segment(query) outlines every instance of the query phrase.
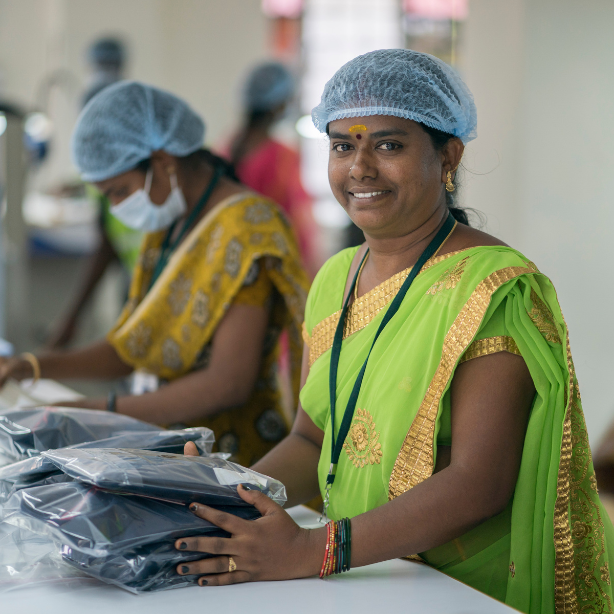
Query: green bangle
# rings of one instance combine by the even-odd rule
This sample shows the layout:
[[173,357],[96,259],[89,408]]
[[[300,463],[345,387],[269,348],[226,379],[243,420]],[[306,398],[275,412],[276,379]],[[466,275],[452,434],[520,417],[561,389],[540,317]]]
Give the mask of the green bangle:
[[336,573],[341,573],[343,570],[343,550],[344,552],[343,541],[345,535],[343,531],[343,520],[339,520],[339,555],[337,559],[337,569]]

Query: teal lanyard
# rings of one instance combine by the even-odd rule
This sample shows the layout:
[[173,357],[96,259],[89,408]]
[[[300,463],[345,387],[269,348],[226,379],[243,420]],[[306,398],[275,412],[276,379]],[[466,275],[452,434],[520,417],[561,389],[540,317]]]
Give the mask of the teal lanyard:
[[173,251],[181,241],[205,207],[220,178],[224,172],[221,167],[215,167],[214,174],[205,191],[192,211],[184,223],[176,239],[171,246],[170,239],[176,227],[177,222],[173,223],[167,232],[160,250],[160,254],[150,281],[148,290],[152,287],[159,277],[164,269]]
[[329,494],[335,479],[336,471],[342,448],[349,431],[363,379],[371,352],[379,336],[388,323],[397,312],[412,283],[424,265],[440,248],[455,226],[453,215],[449,214],[443,225],[421,255],[388,308],[378,328],[369,351],[356,379],[345,410],[337,437],[335,437],[335,422],[337,375],[343,337],[344,327],[350,299],[353,294],[361,268],[368,254],[368,249],[355,275],[347,296],[336,329],[331,354],[329,377],[329,385],[331,416],[331,462],[326,482],[323,517],[325,517],[329,501]]

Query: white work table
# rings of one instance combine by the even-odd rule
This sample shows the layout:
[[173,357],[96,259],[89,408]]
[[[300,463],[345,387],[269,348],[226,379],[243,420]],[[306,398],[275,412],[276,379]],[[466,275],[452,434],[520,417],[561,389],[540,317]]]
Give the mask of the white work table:
[[[516,611],[493,599],[423,564],[402,560],[393,560],[361,568],[324,580],[312,578],[291,581],[250,583],[224,587],[193,587],[136,595],[119,588],[92,580],[73,580],[65,585],[59,583],[21,588],[0,595],[0,614],[167,614],[175,613],[266,614],[273,612],[289,612],[295,614],[359,613],[378,614],[396,613],[443,614],[508,614]],[[302,506],[288,510],[300,525],[313,525],[318,515]]]
[[[407,614],[508,614],[517,611],[423,564],[398,559],[360,568],[324,580],[312,578],[291,581],[250,583],[224,587],[193,587],[135,595],[117,587],[92,580],[59,581],[0,593],[0,614],[168,614],[177,613],[266,614],[273,612],[289,612],[293,614],[363,613],[374,614],[402,613]],[[50,403],[66,397],[67,392],[80,396],[55,382],[47,380],[41,382],[35,390],[23,386],[35,399]],[[314,526],[319,515],[303,506],[290,509],[290,513],[301,526]],[[10,396],[20,391],[16,385]],[[30,399],[19,399],[24,406]]]

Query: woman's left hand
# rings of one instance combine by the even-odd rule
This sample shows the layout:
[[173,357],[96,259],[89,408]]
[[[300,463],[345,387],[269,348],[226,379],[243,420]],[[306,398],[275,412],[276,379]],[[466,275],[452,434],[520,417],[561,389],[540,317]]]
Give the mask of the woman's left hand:
[[[190,508],[197,516],[210,522],[231,534],[231,538],[209,537],[191,537],[177,540],[175,545],[178,550],[189,552],[201,552],[216,555],[212,558],[179,564],[176,571],[181,575],[200,575],[199,585],[217,586],[252,581],[295,579],[318,574],[323,560],[327,537],[325,528],[313,530],[301,529],[281,507],[264,494],[255,490],[248,490],[241,484],[237,490],[243,500],[255,506],[262,515],[260,519],[249,521],[201,504],[191,503]],[[231,556],[237,569],[230,572]]]

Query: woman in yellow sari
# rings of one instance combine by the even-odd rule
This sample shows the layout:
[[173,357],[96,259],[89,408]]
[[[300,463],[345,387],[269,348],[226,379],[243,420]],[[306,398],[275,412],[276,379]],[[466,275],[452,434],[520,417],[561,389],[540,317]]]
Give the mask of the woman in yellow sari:
[[262,456],[288,433],[277,374],[278,340],[284,328],[290,340],[292,385],[297,395],[302,341],[300,335],[308,284],[291,230],[275,203],[240,186],[229,165],[203,148],[204,123],[184,102],[163,91],[135,82],[123,82],[105,89],[84,108],[73,137],[74,158],[84,180],[91,182],[112,202],[111,212],[129,226],[146,232],[125,308],[105,340],[82,349],[15,358],[2,362],[1,378],[40,376],[55,378],[117,378],[136,371],[143,381],[161,381],[158,389],[141,395],[77,401],[74,405],[117,412],[158,424],[205,425],[214,430],[220,451],[230,452],[236,460],[248,465]]

